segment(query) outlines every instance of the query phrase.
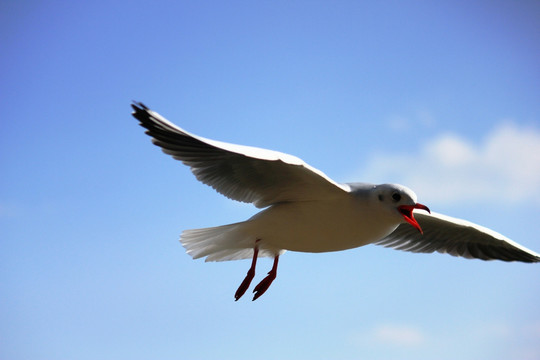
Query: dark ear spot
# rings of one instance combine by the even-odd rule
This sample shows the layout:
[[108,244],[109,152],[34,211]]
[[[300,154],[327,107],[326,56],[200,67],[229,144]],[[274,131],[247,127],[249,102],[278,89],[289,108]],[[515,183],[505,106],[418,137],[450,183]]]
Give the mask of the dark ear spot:
[[379,201],[381,201],[382,202],[384,198],[382,194],[379,194],[378,197]]

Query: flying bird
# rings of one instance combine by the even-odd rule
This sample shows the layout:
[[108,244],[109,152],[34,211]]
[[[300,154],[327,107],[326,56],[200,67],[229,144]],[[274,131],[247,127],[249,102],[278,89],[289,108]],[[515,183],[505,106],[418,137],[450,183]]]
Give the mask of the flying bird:
[[518,261],[531,263],[540,261],[540,255],[491,230],[467,221],[431,212],[428,207],[418,202],[415,192],[399,184],[337,183],[320,171],[294,156],[275,151],[211,140],[187,132],[139,102],[133,102],[133,115],[153,141],[165,153],[189,166],[197,179],[229,198],[254,205],[262,210],[246,221],[221,226],[183,231],[179,240],[193,259],[206,257],[206,261],[221,261],[243,259],[251,259],[251,266],[234,296],[237,301],[247,291],[255,275],[256,264],[259,257],[273,257],[273,265],[267,275],[254,289],[254,301],[264,293],[276,278],[279,258],[286,250],[315,253],[346,250],[370,244],[375,244],[406,251],[426,253],[439,252],[461,257],[488,260]]

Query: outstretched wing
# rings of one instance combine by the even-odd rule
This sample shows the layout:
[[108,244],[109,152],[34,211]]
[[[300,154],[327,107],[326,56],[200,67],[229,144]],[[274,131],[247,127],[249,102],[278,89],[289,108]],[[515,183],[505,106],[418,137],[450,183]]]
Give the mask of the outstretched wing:
[[415,212],[414,216],[423,230],[423,236],[414,228],[408,224],[402,224],[392,233],[375,244],[402,250],[414,252],[431,253],[435,251],[461,257],[488,260],[496,259],[506,261],[540,262],[540,255],[514,242],[498,233],[486,228],[467,221],[435,213],[427,214]]
[[258,148],[226,143],[203,138],[189,133],[173,124],[141,103],[135,103],[131,105],[134,109],[133,116],[140,121],[140,125],[147,129],[146,133],[151,137],[154,144],[161,147],[162,151],[189,166],[197,179],[229,198],[244,202],[251,203],[260,208],[280,202],[316,200],[350,191],[349,187],[335,182],[320,171],[308,165],[298,158],[284,153]]

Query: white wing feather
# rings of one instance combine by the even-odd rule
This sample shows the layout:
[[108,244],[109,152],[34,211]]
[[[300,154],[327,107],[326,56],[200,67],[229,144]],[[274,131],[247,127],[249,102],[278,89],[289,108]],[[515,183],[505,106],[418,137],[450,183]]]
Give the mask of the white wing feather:
[[191,134],[168,121],[157,113],[149,109],[141,103],[132,104],[134,110],[133,116],[139,120],[141,125],[147,129],[146,133],[151,136],[154,144],[161,147],[163,151],[189,166],[198,180],[212,187],[217,191],[232,199],[253,204],[259,208],[282,202],[315,200],[340,194],[350,191],[348,185],[336,183],[319,170],[310,166],[297,157],[283,153],[259,148],[232,144],[208,139]]
[[540,255],[516,243],[502,235],[494,231],[467,221],[436,213],[427,214],[415,212],[414,216],[423,230],[423,235],[414,228],[408,224],[402,224],[392,233],[374,244],[406,251],[427,253],[438,252],[468,258],[476,258],[484,260],[492,260],[496,259],[506,261],[540,262]]

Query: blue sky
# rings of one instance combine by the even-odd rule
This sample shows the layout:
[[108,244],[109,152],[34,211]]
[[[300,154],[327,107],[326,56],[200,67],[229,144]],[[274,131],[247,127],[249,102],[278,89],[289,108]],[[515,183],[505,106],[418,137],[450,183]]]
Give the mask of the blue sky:
[[[174,2],[106,1],[11,1],[0,4],[0,89],[2,110],[0,140],[0,357],[4,359],[361,359],[540,359],[540,266],[532,264],[472,261],[439,254],[413,254],[372,246],[331,254],[287,253],[281,260],[277,280],[263,297],[252,303],[248,296],[234,303],[233,294],[248,269],[249,261],[210,263],[190,259],[177,240],[182,230],[230,223],[247,219],[256,208],[228,200],[195,180],[186,167],[159,152],[130,115],[129,101],[140,100],[187,130],[217,140],[268,148],[296,155],[338,181],[398,182],[411,187],[430,209],[485,225],[536,251],[540,251],[540,50],[539,3],[535,1],[408,1],[178,1]],[[271,260],[260,260],[256,282],[271,266]]]

